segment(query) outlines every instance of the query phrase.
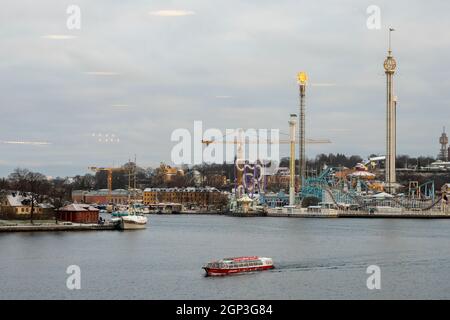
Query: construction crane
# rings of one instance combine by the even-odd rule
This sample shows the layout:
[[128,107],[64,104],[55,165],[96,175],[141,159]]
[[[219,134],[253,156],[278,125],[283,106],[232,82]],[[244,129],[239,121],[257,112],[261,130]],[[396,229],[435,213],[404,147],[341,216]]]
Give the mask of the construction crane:
[[93,171],[96,172],[106,171],[107,173],[107,181],[108,195],[107,199],[109,204],[111,202],[112,182],[112,176],[113,172],[120,172],[127,171],[127,169],[125,168],[104,167],[103,167],[89,167],[88,169]]
[[[245,141],[244,131],[245,130],[241,128],[236,130],[238,135],[229,140],[210,140],[202,139],[202,143],[208,146],[213,143],[230,144],[242,145],[249,144],[288,144],[292,143],[291,138],[283,140],[284,139],[273,139],[267,140],[257,139],[257,141]],[[326,144],[333,143],[329,139],[306,139],[306,144]],[[291,135],[287,133],[279,132],[279,134],[289,136]],[[295,142],[298,143],[297,139]],[[225,138],[226,136],[222,137]]]
[[[264,144],[262,143],[271,144],[290,144],[291,140],[290,139],[282,140],[267,140],[249,141],[247,142],[243,140],[233,140],[229,141],[217,140],[208,140],[202,139],[202,143],[207,145],[208,146],[213,143],[230,144],[234,144],[238,145],[243,144]],[[328,144],[333,143],[328,139],[306,139],[306,143],[309,144]],[[295,142],[298,143],[297,139]]]
[[[233,139],[229,141],[227,140],[208,140],[202,139],[202,144],[208,146],[211,144],[232,144],[237,145],[237,159],[243,160],[243,147],[247,144],[268,144],[266,145],[275,144],[290,144],[293,142],[297,144],[299,142],[296,140],[292,141],[291,139],[271,140],[262,140],[260,139],[256,141],[245,141],[245,139],[239,138],[235,140]],[[328,144],[333,143],[328,139],[306,139],[306,144]]]
[[[237,145],[237,158],[239,161],[243,161],[243,147],[246,144],[292,144],[294,143],[294,145],[299,142],[294,139],[287,139],[267,140],[263,140],[259,139],[256,141],[245,141],[242,135],[242,129],[237,131],[239,132],[237,139],[223,140],[210,140],[202,139],[202,144],[208,146],[211,144],[232,144]],[[332,142],[328,139],[306,139],[306,144],[328,144]],[[240,184],[242,180],[242,176],[238,172],[237,183]],[[291,153],[291,157],[293,156]]]
[[[211,144],[232,144],[237,145],[237,158],[242,160],[243,156],[243,147],[246,144],[285,144],[298,143],[298,141],[292,141],[291,139],[265,140],[258,139],[257,141],[247,141],[243,138],[242,133],[242,128],[238,132],[238,136],[236,139],[224,140],[210,140],[202,139],[202,144],[208,146]],[[328,139],[306,139],[306,144],[328,144],[332,142]]]

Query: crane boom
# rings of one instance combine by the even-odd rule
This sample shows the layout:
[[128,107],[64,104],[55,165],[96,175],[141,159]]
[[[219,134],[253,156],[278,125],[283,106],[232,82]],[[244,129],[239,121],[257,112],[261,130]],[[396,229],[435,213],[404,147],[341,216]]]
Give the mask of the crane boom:
[[106,171],[107,173],[107,178],[108,198],[108,202],[112,201],[111,200],[112,186],[112,173],[115,172],[125,171],[128,170],[124,168],[104,167],[96,167],[92,166],[94,167],[88,167],[88,169],[93,171],[95,172]]
[[[207,145],[207,146],[213,143],[230,144],[264,144],[262,143],[271,144],[290,144],[292,140],[265,140],[253,141],[249,141],[241,140],[243,141],[235,140],[228,141],[218,140],[208,140],[202,139],[202,143]],[[328,139],[306,139],[306,143],[309,144],[326,144],[333,143]],[[296,144],[299,141],[295,141]]]

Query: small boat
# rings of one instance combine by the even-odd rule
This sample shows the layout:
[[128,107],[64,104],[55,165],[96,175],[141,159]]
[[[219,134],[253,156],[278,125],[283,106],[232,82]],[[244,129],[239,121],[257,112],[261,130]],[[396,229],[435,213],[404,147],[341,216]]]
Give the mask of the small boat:
[[120,227],[123,231],[124,230],[145,229],[147,224],[148,219],[145,216],[137,214],[130,214],[126,216],[122,216],[120,222]]
[[249,257],[244,257],[226,258],[206,264],[203,268],[208,276],[219,276],[242,273],[246,272],[261,271],[275,268],[273,262],[271,258],[262,257],[254,256],[247,256]]
[[147,217],[134,205],[129,206],[126,210],[116,211],[111,214],[112,218],[111,219],[112,222],[117,224],[121,230],[126,230],[145,229],[148,221]]

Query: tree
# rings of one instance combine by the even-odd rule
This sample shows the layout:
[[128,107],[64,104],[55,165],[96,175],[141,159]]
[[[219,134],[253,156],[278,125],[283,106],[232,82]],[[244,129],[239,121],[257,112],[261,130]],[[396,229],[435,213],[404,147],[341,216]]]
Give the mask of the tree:
[[49,188],[49,184],[46,178],[43,174],[39,173],[32,172],[28,172],[25,177],[26,184],[27,186],[28,194],[31,199],[31,204],[30,221],[33,225],[33,220],[35,205],[40,199],[39,193],[44,194],[47,189],[47,192]]
[[16,168],[8,177],[8,179],[10,183],[11,188],[15,189],[15,190],[24,192],[27,191],[27,186],[28,188],[27,181],[27,175],[31,172],[27,169],[20,168]]
[[73,178],[73,182],[71,184],[72,189],[75,190],[90,190],[95,187],[96,181],[95,177],[91,174],[86,174],[82,176],[78,175]]
[[16,168],[9,176],[8,178],[12,187],[18,191],[24,193],[29,199],[30,204],[31,208],[30,217],[30,222],[33,223],[33,219],[35,207],[35,204],[41,199],[41,195],[45,194],[48,192],[50,185],[46,177],[42,174],[29,171],[28,169]]
[[1,178],[0,181],[0,190],[6,190],[10,189],[10,184],[8,180],[4,178]]
[[302,204],[301,204],[303,208],[306,208],[310,206],[317,206],[319,204],[320,200],[318,198],[314,197],[306,197],[302,200]]
[[65,202],[66,199],[70,197],[71,190],[70,188],[64,179],[55,179],[52,184],[50,191],[49,190],[50,201],[53,206],[55,210],[54,213],[55,211],[54,219],[55,217],[55,223],[58,224],[58,212],[60,208],[64,206]]

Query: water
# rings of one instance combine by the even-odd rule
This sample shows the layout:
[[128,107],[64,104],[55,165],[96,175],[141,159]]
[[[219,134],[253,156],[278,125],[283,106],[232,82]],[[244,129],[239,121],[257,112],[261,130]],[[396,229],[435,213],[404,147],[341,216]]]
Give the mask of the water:
[[[0,234],[0,299],[7,299],[191,299],[431,299],[450,299],[450,220],[306,219],[284,218],[240,218],[220,216],[158,216],[152,215],[148,230],[125,232],[111,231],[91,232],[30,233]],[[272,257],[278,268],[271,271],[217,278],[205,277],[201,265],[213,259],[241,255],[260,255]],[[77,264],[81,269],[81,290],[68,290],[66,286],[66,267]],[[366,268],[370,265],[378,265],[381,269],[381,291],[368,291]]]

